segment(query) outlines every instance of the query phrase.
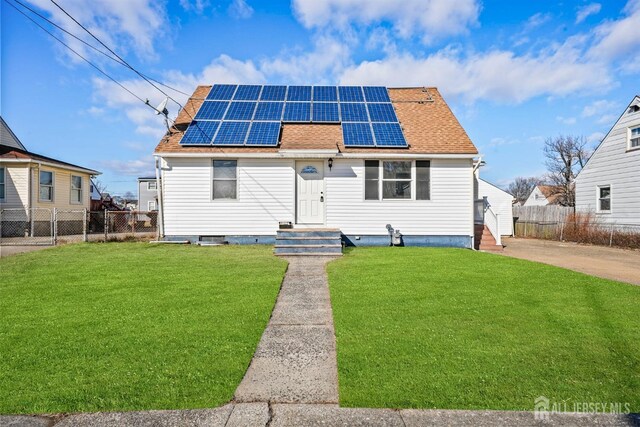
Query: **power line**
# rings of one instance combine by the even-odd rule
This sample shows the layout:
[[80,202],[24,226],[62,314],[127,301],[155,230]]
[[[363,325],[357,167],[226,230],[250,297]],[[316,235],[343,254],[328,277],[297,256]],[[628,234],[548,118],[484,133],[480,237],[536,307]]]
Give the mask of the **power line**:
[[150,105],[144,100],[108,74],[99,67],[83,56],[51,32],[14,5],[7,0],[4,1],[16,10],[52,37],[63,45],[72,52],[90,65],[103,75],[140,101],[154,110],[156,109]]
[[137,70],[121,57],[113,50],[103,42],[88,29],[63,8],[54,0],[50,0],[53,4],[85,31],[101,45],[105,48],[123,63],[127,67],[143,79],[161,93],[178,105],[182,111],[184,111],[191,119],[192,124],[194,124],[201,134],[206,137],[207,135],[201,128],[193,116],[176,100],[157,86],[140,72]]
[[[19,0],[13,0],[13,1],[37,16],[71,37],[84,44],[95,51],[105,56],[115,62],[128,68],[126,64],[119,59],[114,57],[103,51],[60,26],[24,3]],[[180,90],[154,79],[148,76],[144,76],[154,82],[160,85],[183,95],[188,96],[190,95]]]

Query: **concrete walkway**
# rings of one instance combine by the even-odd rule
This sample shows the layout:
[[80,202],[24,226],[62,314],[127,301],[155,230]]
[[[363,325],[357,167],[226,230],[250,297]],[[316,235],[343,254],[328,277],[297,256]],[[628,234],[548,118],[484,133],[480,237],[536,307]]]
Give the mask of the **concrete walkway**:
[[271,318],[245,376],[236,392],[234,401],[221,407],[212,409],[94,413],[52,416],[0,416],[0,426],[113,427],[127,426],[150,427],[198,426],[209,427],[224,427],[339,426],[395,426],[402,427],[435,426],[591,426],[640,426],[640,415],[597,415],[551,414],[548,420],[536,420],[533,413],[528,411],[405,410],[357,408],[342,408],[338,406],[338,387],[335,336],[325,266],[331,257],[292,257]]
[[503,255],[545,263],[608,279],[640,285],[640,251],[589,245],[583,245],[570,242],[561,242],[545,240],[517,238],[504,238],[503,242],[505,246]]
[[262,337],[250,366],[235,394],[235,402],[308,403],[338,403],[338,387],[335,336],[325,264],[336,257],[292,257],[288,259],[289,265],[270,321]]

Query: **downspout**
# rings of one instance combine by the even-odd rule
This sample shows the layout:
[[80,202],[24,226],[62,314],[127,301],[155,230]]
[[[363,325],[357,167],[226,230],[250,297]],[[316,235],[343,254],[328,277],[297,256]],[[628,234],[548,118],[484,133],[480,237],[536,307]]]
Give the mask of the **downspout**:
[[476,174],[479,168],[484,164],[481,155],[478,159],[473,165],[472,174],[472,187],[473,191],[472,198],[472,203],[471,218],[472,228],[471,249],[475,251],[475,227],[476,229],[475,220],[475,207],[476,197],[480,195],[475,193],[476,187],[475,183],[478,182],[478,190],[479,188],[479,178]]
[[162,187],[161,174],[161,164],[162,158],[155,155],[155,168],[156,184],[158,203],[158,221],[159,239],[164,238],[164,230],[163,207]]

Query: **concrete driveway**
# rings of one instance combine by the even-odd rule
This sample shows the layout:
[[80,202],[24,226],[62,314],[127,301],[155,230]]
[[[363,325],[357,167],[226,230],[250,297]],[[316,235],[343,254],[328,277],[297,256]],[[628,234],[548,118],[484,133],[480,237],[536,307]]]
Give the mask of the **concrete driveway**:
[[604,278],[640,285],[640,251],[578,244],[569,242],[562,242],[534,239],[512,238],[504,238],[503,243],[505,247],[503,255],[549,264]]

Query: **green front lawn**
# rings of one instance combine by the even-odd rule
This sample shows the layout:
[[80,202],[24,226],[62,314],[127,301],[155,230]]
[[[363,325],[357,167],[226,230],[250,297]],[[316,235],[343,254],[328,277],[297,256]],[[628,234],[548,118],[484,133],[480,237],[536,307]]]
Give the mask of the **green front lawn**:
[[542,395],[571,409],[574,402],[610,402],[629,403],[631,411],[640,412],[640,287],[605,280],[546,265],[468,250],[419,248],[358,248],[347,252],[343,258],[329,264],[328,269],[337,339],[340,403],[346,406],[381,407],[532,410],[535,398]]
[[202,247],[137,243],[109,243],[72,245],[0,259],[0,413],[30,413],[214,407],[229,401],[243,376],[270,316],[287,263],[273,256],[271,246]]

